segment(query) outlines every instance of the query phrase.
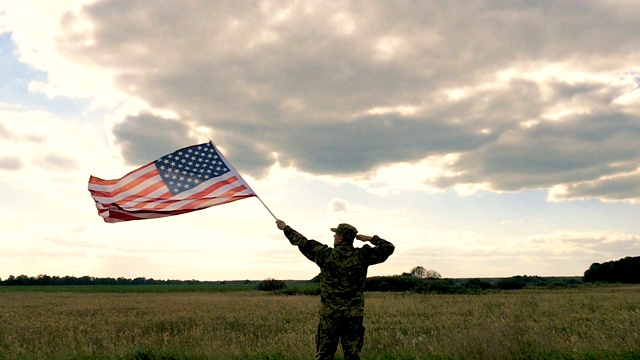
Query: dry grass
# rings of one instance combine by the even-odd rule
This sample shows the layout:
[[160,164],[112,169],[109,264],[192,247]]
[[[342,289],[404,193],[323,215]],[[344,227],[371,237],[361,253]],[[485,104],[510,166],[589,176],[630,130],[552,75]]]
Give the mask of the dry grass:
[[463,295],[434,295],[419,296],[385,295],[375,296],[368,304],[370,324],[368,333],[369,338],[368,353],[384,352],[408,358],[420,358],[427,354],[433,358],[486,359],[546,358],[607,358],[618,359],[626,356],[640,358],[640,287],[630,288],[549,291],[517,291],[475,296]]
[[[258,292],[214,293],[85,293],[0,291],[0,359],[313,359],[315,329],[317,321],[318,297],[292,296],[274,296]],[[563,290],[527,290],[479,295],[433,295],[368,293],[365,325],[367,329],[363,358],[368,359],[599,359],[640,358],[640,287],[595,287]]]

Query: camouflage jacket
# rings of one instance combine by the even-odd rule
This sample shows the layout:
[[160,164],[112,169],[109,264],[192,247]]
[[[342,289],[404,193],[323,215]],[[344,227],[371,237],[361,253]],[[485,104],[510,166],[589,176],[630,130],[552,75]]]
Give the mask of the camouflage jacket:
[[292,245],[296,245],[302,254],[318,265],[321,271],[320,275],[321,283],[321,305],[320,314],[326,316],[362,316],[364,312],[364,299],[363,295],[368,266],[384,262],[394,251],[394,245],[376,235],[370,241],[374,246],[365,245],[360,248],[356,248],[351,245],[340,244],[333,248],[313,240],[308,239],[288,226],[283,230]]

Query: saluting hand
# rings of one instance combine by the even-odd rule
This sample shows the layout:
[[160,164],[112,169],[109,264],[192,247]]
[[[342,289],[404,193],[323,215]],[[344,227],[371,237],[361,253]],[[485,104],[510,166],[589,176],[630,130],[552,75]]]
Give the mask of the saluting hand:
[[372,236],[362,235],[363,234],[358,234],[357,236],[356,234],[356,239],[361,240],[359,241],[367,242],[371,240],[372,238]]

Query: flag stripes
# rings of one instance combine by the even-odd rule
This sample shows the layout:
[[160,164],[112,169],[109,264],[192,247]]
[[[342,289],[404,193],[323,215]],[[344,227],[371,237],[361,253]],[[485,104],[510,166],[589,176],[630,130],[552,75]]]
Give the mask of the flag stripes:
[[[107,222],[115,222],[156,218],[177,215],[235,201],[257,195],[230,165],[211,143],[207,143],[184,148],[135,170],[116,180],[105,180],[94,176],[90,176],[88,189],[95,202],[98,213]],[[171,181],[171,190],[168,186],[167,181]],[[162,170],[158,169],[158,164],[162,164]]]

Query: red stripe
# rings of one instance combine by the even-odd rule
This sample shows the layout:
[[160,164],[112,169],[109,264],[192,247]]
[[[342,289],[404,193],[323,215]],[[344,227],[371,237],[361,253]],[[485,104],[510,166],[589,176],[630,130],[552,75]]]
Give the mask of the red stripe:
[[114,185],[115,184],[119,181],[119,179],[113,180],[104,180],[90,175],[89,184],[92,184],[102,186]]

